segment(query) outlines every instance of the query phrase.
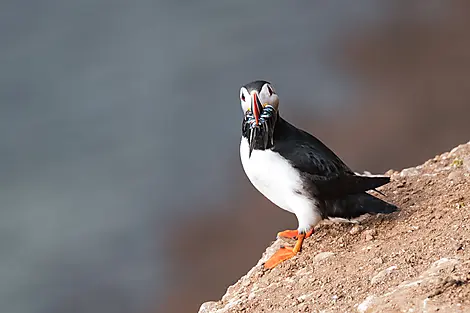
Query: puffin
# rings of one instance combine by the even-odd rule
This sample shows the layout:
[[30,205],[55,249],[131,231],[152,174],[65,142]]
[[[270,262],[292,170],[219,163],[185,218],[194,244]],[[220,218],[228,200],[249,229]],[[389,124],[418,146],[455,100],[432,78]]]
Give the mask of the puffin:
[[396,211],[397,207],[374,196],[368,192],[390,182],[390,177],[378,175],[363,175],[353,172],[336,154],[317,138],[307,132],[297,128],[281,117],[279,110],[279,97],[271,83],[263,80],[256,80],[240,87],[240,102],[243,113],[242,132],[240,147],[240,156],[243,169],[252,185],[263,195],[278,207],[294,214],[298,222],[298,229],[278,232],[277,236],[297,240],[293,247],[282,247],[263,264],[266,269],[271,269],[294,256],[301,251],[304,239],[312,236],[314,228],[321,220],[330,219],[352,220],[366,214],[388,214]]

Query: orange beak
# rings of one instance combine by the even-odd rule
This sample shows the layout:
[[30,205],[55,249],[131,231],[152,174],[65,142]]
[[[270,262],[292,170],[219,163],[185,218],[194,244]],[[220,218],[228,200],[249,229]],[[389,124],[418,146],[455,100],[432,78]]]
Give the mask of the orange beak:
[[263,109],[263,108],[260,102],[256,93],[254,93],[252,98],[251,109],[255,118],[256,125],[259,125],[259,119],[261,112]]

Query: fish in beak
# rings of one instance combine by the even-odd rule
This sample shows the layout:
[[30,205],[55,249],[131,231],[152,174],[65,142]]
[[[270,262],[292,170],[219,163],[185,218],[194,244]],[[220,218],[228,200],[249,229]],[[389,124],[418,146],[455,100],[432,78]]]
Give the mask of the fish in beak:
[[251,107],[246,119],[246,124],[248,133],[249,147],[249,155],[251,158],[252,150],[257,149],[264,150],[273,145],[273,139],[274,127],[277,117],[277,112],[272,106],[268,105],[263,106],[259,100],[257,93],[253,93],[252,96]]

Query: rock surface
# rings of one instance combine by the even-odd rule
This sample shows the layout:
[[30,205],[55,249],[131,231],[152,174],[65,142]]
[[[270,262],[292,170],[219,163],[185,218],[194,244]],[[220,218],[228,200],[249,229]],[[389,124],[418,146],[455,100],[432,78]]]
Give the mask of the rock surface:
[[400,212],[389,215],[380,215],[362,219],[359,225],[326,223],[319,226],[313,236],[305,241],[303,251],[294,258],[283,263],[272,270],[265,270],[262,265],[280,246],[287,244],[281,239],[276,240],[265,252],[257,264],[235,284],[229,288],[221,300],[202,304],[199,313],[254,312],[359,312],[363,313],[384,312],[470,312],[470,166],[470,142],[427,161],[422,165],[399,172],[391,170],[386,174],[391,176],[392,182],[379,190],[386,195],[385,199],[396,204],[401,208]]

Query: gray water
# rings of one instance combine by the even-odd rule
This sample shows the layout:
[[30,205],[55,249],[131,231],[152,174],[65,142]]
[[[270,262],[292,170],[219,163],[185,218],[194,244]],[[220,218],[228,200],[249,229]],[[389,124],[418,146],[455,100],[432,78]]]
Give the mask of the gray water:
[[294,3],[283,1],[164,1],[84,0],[1,1],[0,8],[0,188],[0,309],[1,313],[108,312],[137,312],[158,303],[157,292],[165,280],[165,260],[158,250],[158,234],[176,226],[179,217],[202,213],[191,211],[191,203],[223,199],[230,191],[230,179],[224,175],[224,169],[238,152],[241,113],[238,103],[239,85],[262,77],[271,80],[280,94],[289,95],[289,110],[296,110],[296,103],[313,112],[343,106],[354,91],[354,81],[327,61],[329,49],[334,41],[360,27],[369,27],[386,16],[385,2],[360,1],[348,6],[346,1],[301,1]]

